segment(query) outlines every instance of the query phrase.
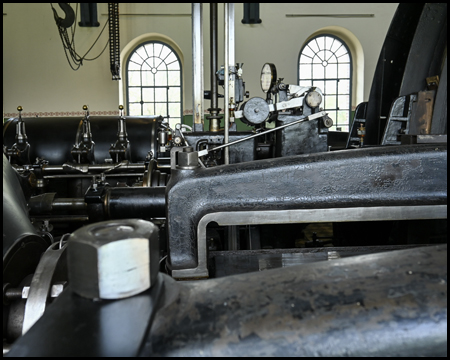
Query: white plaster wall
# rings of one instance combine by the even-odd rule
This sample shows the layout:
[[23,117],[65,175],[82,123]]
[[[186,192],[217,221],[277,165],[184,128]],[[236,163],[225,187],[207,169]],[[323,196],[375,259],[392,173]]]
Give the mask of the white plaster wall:
[[[80,112],[83,105],[88,104],[92,112],[115,112],[119,104],[119,83],[111,79],[109,67],[109,47],[98,60],[86,62],[77,72],[69,67],[49,4],[3,3],[3,18],[3,107],[5,117],[17,113],[16,107],[22,104],[25,114],[60,112]],[[260,71],[265,62],[276,63],[279,77],[283,77],[286,83],[296,83],[298,54],[302,45],[311,34],[324,27],[336,26],[345,28],[357,37],[361,44],[364,54],[363,102],[368,98],[375,68],[385,36],[398,4],[358,3],[341,4],[337,3],[260,3],[261,25],[245,25],[240,22],[243,16],[243,4],[238,2],[235,6],[236,61],[244,63],[244,79],[251,96],[263,96],[259,83]],[[135,38],[147,33],[160,33],[171,38],[182,49],[184,60],[184,110],[192,110],[192,78],[191,17],[163,16],[120,16],[120,44],[122,49]],[[191,14],[191,3],[120,3],[119,14]],[[97,28],[86,28],[78,27],[75,36],[77,53],[83,54],[95,40],[107,18],[107,3],[98,3],[98,19],[101,25]],[[203,4],[204,43],[205,89],[209,89],[209,4]],[[374,14],[374,18],[332,18],[328,17],[286,18],[285,14]],[[223,5],[219,4],[219,63],[223,64]],[[107,27],[98,43],[91,52],[91,56],[98,55],[109,37]],[[55,2],[54,6],[62,17],[63,13]],[[205,101],[205,108],[209,107],[209,101]]]

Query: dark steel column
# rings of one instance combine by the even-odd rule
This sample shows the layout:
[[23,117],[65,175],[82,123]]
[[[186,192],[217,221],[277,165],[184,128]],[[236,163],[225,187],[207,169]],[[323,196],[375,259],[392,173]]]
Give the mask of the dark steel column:
[[211,3],[210,6],[210,73],[211,95],[211,106],[208,110],[211,114],[207,117],[210,121],[209,130],[212,131],[219,131],[221,115],[218,115],[220,110],[218,107],[218,87],[216,74],[217,70],[217,50],[218,36],[217,7],[217,3]]

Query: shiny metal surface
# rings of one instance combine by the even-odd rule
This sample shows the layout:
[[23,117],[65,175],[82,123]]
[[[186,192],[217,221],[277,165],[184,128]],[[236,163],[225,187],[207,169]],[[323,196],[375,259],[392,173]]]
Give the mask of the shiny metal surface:
[[204,96],[203,73],[203,48],[202,3],[192,3],[192,61],[193,91],[192,95],[193,103],[193,121],[194,131],[203,131],[204,122],[203,118],[204,114]]
[[50,291],[52,287],[52,281],[59,262],[61,261],[65,262],[63,255],[67,247],[67,243],[61,248],[59,248],[59,243],[53,243],[43,255],[36,269],[31,282],[26,303],[23,323],[22,334],[25,334],[36,322],[44,313],[47,304],[47,300],[50,295]]
[[129,297],[141,293],[153,285],[156,280],[159,266],[159,257],[158,228],[148,221],[133,219],[109,221],[95,223],[76,230],[69,238],[68,262],[69,278],[73,291],[83,297],[91,299],[119,299]]
[[305,209],[273,211],[246,211],[211,213],[203,216],[199,222],[197,230],[198,254],[198,266],[192,269],[172,270],[172,276],[177,279],[192,278],[204,278],[209,276],[209,272],[207,266],[207,260],[206,227],[211,222],[216,222],[219,226],[241,225],[299,223],[363,221],[402,220],[429,219],[443,219],[447,218],[447,205],[432,205],[428,206],[397,206],[375,207],[342,208],[326,209]]

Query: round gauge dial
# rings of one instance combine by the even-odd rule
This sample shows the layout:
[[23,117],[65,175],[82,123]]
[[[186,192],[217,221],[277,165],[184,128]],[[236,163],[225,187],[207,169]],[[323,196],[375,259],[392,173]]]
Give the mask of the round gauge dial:
[[270,90],[273,85],[275,85],[277,75],[276,73],[276,69],[275,65],[270,63],[266,63],[263,67],[261,73],[261,87],[263,92],[266,93]]

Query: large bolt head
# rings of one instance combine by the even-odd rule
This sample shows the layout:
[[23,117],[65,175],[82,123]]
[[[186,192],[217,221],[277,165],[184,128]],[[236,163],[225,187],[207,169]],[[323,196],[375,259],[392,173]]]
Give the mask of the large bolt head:
[[92,224],[78,229],[69,237],[68,254],[68,268],[69,282],[74,292],[81,296],[92,299],[117,299],[129,297],[147,290],[156,282],[159,269],[159,249],[158,228],[152,222],[136,219],[125,219],[127,220],[107,221]]
[[196,169],[198,166],[198,153],[193,151],[193,147],[185,147],[182,152],[178,152],[178,165],[177,167],[181,169]]

